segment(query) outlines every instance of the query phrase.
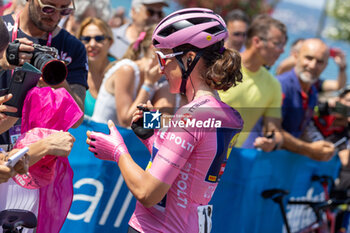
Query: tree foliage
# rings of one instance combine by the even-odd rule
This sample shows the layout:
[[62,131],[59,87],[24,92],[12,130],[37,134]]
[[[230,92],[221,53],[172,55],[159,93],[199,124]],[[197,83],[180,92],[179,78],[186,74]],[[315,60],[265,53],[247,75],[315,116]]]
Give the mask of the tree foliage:
[[269,0],[271,1],[263,0],[176,0],[181,6],[186,7],[202,7],[211,9],[215,12],[219,14],[224,17],[228,12],[234,9],[240,9],[244,11],[248,15],[251,17],[261,13],[271,13],[276,5],[280,0]]
[[350,13],[349,15],[350,9],[350,0],[335,0],[331,3],[333,4],[328,4],[327,11],[328,15],[332,17],[335,20],[334,23],[326,28],[326,35],[334,39],[336,39],[350,41]]

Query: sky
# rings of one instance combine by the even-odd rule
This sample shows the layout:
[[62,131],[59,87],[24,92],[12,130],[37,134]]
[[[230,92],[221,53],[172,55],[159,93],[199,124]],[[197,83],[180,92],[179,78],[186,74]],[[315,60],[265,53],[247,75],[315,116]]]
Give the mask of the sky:
[[[301,5],[312,8],[322,9],[323,8],[326,1],[327,0],[282,0],[283,2],[287,2]],[[331,1],[333,0],[328,0]]]

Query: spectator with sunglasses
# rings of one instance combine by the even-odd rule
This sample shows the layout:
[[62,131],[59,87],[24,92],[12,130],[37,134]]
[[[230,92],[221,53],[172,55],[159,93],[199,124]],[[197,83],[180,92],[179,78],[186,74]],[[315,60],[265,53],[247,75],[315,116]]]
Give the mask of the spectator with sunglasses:
[[140,33],[146,30],[147,27],[151,25],[159,22],[163,17],[163,7],[168,6],[167,0],[132,0],[130,14],[131,19],[130,22],[123,25],[118,28],[112,29],[114,36],[114,43],[110,49],[110,53],[115,57],[119,59],[123,57],[130,44],[136,41]]
[[[86,52],[83,44],[77,39],[66,31],[57,26],[61,18],[74,12],[75,9],[74,0],[59,0],[55,1],[41,0],[28,0],[22,12],[11,14],[2,17],[9,31],[10,41],[20,40],[21,44],[18,53],[18,58],[20,67],[26,62],[30,63],[33,53],[33,43],[54,47],[58,50],[59,58],[67,63],[68,73],[66,80],[60,84],[52,87],[57,88],[63,87],[70,93],[82,110],[84,109],[84,102],[86,90],[88,88],[87,81],[87,65]],[[1,70],[6,70],[1,78],[0,84],[0,88],[4,88],[9,86],[9,82],[11,75],[11,69],[16,68],[10,65],[5,57],[0,60]],[[0,140],[0,144],[11,144],[10,139],[18,137],[18,125],[17,129],[11,130],[4,135]],[[82,117],[73,127],[77,127],[83,121]],[[39,80],[39,86],[45,86],[44,80]]]
[[85,46],[87,52],[89,69],[88,74],[88,81],[89,90],[87,90],[86,95],[84,107],[85,107],[84,111],[85,115],[92,117],[96,100],[103,78],[105,74],[108,69],[110,62],[110,57],[108,51],[110,47],[113,42],[113,35],[111,30],[107,23],[100,19],[87,17],[82,23],[80,27],[77,32],[76,37],[80,39]]
[[[147,31],[141,33],[137,41],[130,45],[123,59],[113,62],[104,77],[98,94],[92,119],[97,122],[105,123],[109,120],[120,126],[126,127],[130,126],[132,115],[136,110],[136,106],[140,103],[146,102],[148,100],[152,100],[154,95],[157,90],[155,84],[162,77],[158,72],[157,62],[152,45],[152,35],[155,25],[153,25],[147,29]],[[171,96],[169,96],[169,102],[172,102]],[[156,107],[162,107],[155,103],[154,103]],[[171,104],[169,107],[173,107]]]
[[239,9],[235,9],[227,14],[225,18],[225,20],[229,34],[228,38],[225,43],[225,47],[237,50],[237,51],[242,52],[243,48],[246,38],[247,31],[250,23],[249,18],[243,11]]

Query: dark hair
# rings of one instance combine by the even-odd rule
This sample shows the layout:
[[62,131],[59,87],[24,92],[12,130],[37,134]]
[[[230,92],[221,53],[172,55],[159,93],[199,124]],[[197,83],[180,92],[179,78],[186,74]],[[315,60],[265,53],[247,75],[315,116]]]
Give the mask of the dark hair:
[[216,90],[221,90],[226,91],[231,87],[237,85],[237,82],[242,82],[241,63],[241,59],[240,55],[237,51],[230,49],[224,48],[224,41],[221,41],[203,49],[198,48],[189,44],[182,45],[174,48],[174,52],[179,51],[184,51],[184,55],[185,54],[190,51],[199,52],[201,49],[202,53],[201,57],[204,61],[205,66],[208,69],[204,69],[201,74],[207,84],[212,88]]
[[225,20],[226,24],[228,24],[228,22],[235,21],[242,21],[249,25],[250,21],[249,17],[241,10],[240,9],[236,9],[231,11],[226,15]]
[[246,47],[248,48],[250,47],[252,42],[252,38],[255,36],[262,38],[266,38],[269,31],[271,27],[274,27],[281,31],[284,35],[287,41],[288,37],[287,36],[287,29],[285,25],[281,21],[277,20],[266,14],[262,14],[255,17],[252,22],[248,29],[247,34]]
[[1,52],[5,49],[7,48],[9,41],[9,34],[7,28],[4,23],[2,18],[0,16],[0,36],[1,34],[0,39],[0,52]]

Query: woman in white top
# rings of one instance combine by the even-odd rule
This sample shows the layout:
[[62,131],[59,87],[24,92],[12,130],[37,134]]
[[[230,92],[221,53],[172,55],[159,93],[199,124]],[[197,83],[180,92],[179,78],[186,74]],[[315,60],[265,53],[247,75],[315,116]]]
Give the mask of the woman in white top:
[[[158,72],[158,68],[151,41],[154,25],[145,32],[140,33],[139,38],[128,49],[122,60],[112,63],[112,67],[108,69],[102,83],[96,102],[92,120],[97,122],[106,123],[110,119],[117,125],[125,127],[129,127],[131,122],[132,116],[136,109],[136,106],[147,101],[152,99],[156,88],[155,85],[161,76]],[[158,99],[153,102],[155,107],[166,107],[171,108],[174,106],[175,98],[173,95],[163,96],[156,95]],[[162,104],[162,106],[157,105],[157,101]]]

